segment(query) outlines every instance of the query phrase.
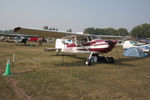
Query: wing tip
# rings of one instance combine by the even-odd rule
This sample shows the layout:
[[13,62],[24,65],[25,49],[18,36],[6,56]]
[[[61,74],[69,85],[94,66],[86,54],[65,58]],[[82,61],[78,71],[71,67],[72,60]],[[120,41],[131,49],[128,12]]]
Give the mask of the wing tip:
[[16,27],[15,29],[14,27],[14,32],[18,32],[21,28],[22,27]]

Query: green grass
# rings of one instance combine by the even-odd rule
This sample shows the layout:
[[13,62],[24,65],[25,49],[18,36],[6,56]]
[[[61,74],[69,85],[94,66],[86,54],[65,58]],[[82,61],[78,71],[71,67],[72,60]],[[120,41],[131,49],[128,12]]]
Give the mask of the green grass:
[[[115,58],[117,62],[116,64],[93,64],[90,67],[84,66],[84,62],[85,58],[89,56],[89,54],[72,54],[68,56],[64,56],[64,66],[61,66],[62,58],[61,53],[59,56],[55,56],[56,52],[47,52],[43,49],[48,46],[52,47],[53,44],[45,44],[42,46],[31,47],[23,46],[16,46],[13,44],[4,43],[0,43],[0,69],[3,70],[5,65],[8,58],[12,59],[13,53],[16,53],[15,72],[21,72],[13,76],[18,86],[24,90],[27,95],[31,96],[33,100],[91,100],[149,100],[150,96],[150,57],[142,58],[138,58],[126,57],[122,56],[123,51],[121,47],[117,47],[118,53],[120,57],[118,58],[115,49],[111,52],[105,55],[110,56]],[[5,95],[12,90],[8,88],[4,94]],[[6,80],[2,79],[4,82]],[[2,91],[0,88],[0,92]],[[5,85],[8,86],[8,84]]]
[[2,73],[0,75],[0,100],[21,100],[18,95],[15,94],[15,93],[8,83],[7,83],[5,78],[1,75]]

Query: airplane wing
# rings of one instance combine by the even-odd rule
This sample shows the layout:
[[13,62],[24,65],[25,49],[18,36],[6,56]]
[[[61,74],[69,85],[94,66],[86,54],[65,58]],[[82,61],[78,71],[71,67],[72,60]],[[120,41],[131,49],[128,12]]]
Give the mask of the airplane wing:
[[60,38],[61,38],[73,35],[73,36],[80,37],[84,37],[82,38],[87,37],[90,35],[88,34],[80,34],[68,32],[62,32],[47,30],[42,30],[34,29],[24,28],[18,27],[14,29],[14,32],[16,32],[20,34],[28,34],[37,35],[45,37]]
[[33,37],[39,37],[41,36],[33,35],[29,35],[21,34],[23,35],[19,34],[11,34],[1,33],[0,36],[15,37],[20,37],[21,36],[30,38]]
[[121,36],[109,35],[91,35],[92,37],[99,38],[124,38],[126,36]]
[[123,36],[119,36],[111,35],[98,35],[98,36],[103,37],[107,37],[110,38],[108,37],[113,38],[123,38]]
[[19,34],[7,34],[1,33],[0,36],[4,36],[13,37],[19,36]]

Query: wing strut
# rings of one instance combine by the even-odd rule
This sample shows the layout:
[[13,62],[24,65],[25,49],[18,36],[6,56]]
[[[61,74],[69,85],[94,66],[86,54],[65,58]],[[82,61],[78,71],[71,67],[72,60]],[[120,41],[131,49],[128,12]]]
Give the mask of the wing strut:
[[[64,56],[65,44],[64,45],[63,51],[62,62],[62,67],[64,64]],[[65,35],[65,40],[66,38],[66,33]]]

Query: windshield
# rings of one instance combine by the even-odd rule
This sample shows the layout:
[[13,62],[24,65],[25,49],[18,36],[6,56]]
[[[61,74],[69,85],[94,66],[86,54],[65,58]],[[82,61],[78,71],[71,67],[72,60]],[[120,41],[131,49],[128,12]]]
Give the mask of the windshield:
[[101,37],[97,35],[91,35],[91,38],[94,39],[101,39]]
[[134,45],[137,44],[137,43],[138,42],[134,41],[129,42]]

